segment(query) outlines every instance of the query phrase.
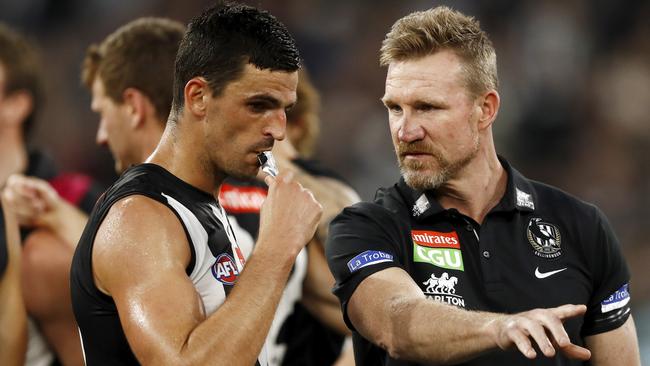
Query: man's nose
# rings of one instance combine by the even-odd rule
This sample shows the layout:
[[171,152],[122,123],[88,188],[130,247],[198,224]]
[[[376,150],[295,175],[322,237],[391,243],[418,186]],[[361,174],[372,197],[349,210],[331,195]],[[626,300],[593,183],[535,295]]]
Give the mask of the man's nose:
[[286,128],[287,120],[286,113],[283,108],[279,110],[274,112],[270,119],[269,123],[265,126],[264,133],[266,135],[270,135],[275,140],[284,140],[286,133]]
[[425,134],[425,132],[422,126],[417,119],[413,117],[409,112],[405,112],[398,121],[398,136],[399,141],[407,143],[423,139]]

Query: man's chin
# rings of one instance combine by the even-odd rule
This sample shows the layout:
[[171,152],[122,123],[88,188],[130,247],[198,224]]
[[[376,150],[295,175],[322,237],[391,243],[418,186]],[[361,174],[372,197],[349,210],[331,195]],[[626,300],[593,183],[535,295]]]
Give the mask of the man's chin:
[[257,177],[260,170],[258,166],[253,167],[247,167],[240,169],[231,169],[225,173],[230,177],[241,180],[253,180]]
[[402,175],[407,185],[415,190],[422,191],[431,190],[437,188],[444,183],[445,179],[441,175],[439,172],[434,172],[428,169],[414,170],[406,169],[402,169]]

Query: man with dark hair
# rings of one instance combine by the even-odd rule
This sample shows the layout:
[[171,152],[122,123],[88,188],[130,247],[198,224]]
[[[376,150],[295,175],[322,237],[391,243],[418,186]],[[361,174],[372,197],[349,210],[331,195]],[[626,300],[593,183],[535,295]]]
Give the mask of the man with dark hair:
[[[319,132],[319,96],[304,68],[299,71],[299,80],[297,88],[297,102],[287,113],[287,138],[276,143],[273,150],[279,170],[292,172],[296,180],[312,192],[324,209],[315,235],[307,246],[298,256],[269,332],[269,360],[271,365],[315,365],[331,366],[341,355],[344,340],[349,331],[343,322],[338,302],[331,292],[334,280],[327,266],[324,254],[324,244],[327,237],[327,229],[332,218],[345,207],[359,201],[358,195],[338,175],[311,158]],[[258,234],[260,208],[267,193],[266,188],[259,181],[227,179],[221,187],[219,201],[227,212],[236,232],[240,246],[245,253],[249,253],[253,245],[252,241]],[[352,360],[351,350],[346,350]],[[354,364],[342,362],[338,365]]]
[[257,154],[271,149],[275,140],[284,138],[287,109],[295,102],[299,58],[294,42],[284,26],[268,13],[243,5],[219,5],[209,9],[192,21],[181,43],[176,62],[173,109],[158,147],[145,163],[128,169],[105,194],[97,205],[82,236],[73,260],[71,280],[74,310],[79,325],[87,364],[242,364],[267,363],[263,346],[273,315],[296,255],[313,235],[320,215],[320,205],[288,173],[265,178],[269,192],[261,211],[259,238],[243,272],[244,258],[237,244],[223,209],[215,198],[221,183],[228,176],[251,179],[259,172]]
[[331,223],[327,257],[337,282],[334,291],[340,299],[348,325],[353,329],[357,365],[412,365],[429,364],[492,365],[585,365],[588,359],[591,365],[640,365],[634,323],[630,314],[628,284],[630,278],[618,241],[604,215],[598,209],[555,188],[525,178],[496,153],[491,129],[500,105],[495,50],[475,19],[443,6],[402,17],[393,26],[381,47],[381,64],[388,66],[385,93],[382,99],[388,111],[390,130],[402,177],[398,184],[378,191],[374,203],[365,202],[347,208]]
[[[297,102],[287,114],[287,138],[273,150],[281,170],[293,170],[299,182],[312,191],[323,207],[324,213],[313,242],[298,257],[279,306],[269,333],[268,351],[270,364],[297,365],[331,365],[341,350],[343,335],[348,332],[343,323],[337,301],[330,291],[333,281],[324,259],[323,246],[327,226],[332,217],[344,207],[358,201],[356,194],[332,173],[311,161],[301,159],[312,155],[319,128],[319,97],[305,70],[300,69],[297,90]],[[82,69],[82,79],[93,95],[92,108],[101,115],[97,136],[98,143],[109,147],[116,160],[115,169],[121,174],[128,166],[146,160],[160,140],[172,102],[173,65],[177,49],[184,32],[184,26],[171,20],[156,18],[141,18],[122,26],[100,43],[89,46]],[[259,226],[259,211],[268,188],[260,180],[238,180],[229,178],[220,187],[219,202],[228,214],[238,244],[246,257],[252,250]],[[20,207],[25,216],[32,212],[30,220],[54,222],[60,207],[66,204],[49,193],[48,184],[26,177],[8,187],[16,189],[13,205]],[[38,202],[33,195],[23,196],[19,184],[39,193],[36,197],[53,197],[50,203]],[[83,218],[76,231],[66,234],[77,242],[87,218]],[[50,208],[39,215],[34,206],[46,206]]]
[[0,199],[0,364],[8,366],[24,366],[27,342],[27,330],[26,313],[22,296],[20,280],[20,264],[21,254],[20,241],[17,223],[11,212],[5,211]]
[[[13,180],[22,180],[23,175],[34,176],[47,181],[48,186],[53,194],[60,196],[69,203],[63,211],[61,217],[72,218],[83,215],[79,209],[90,211],[100,191],[87,176],[76,174],[59,174],[50,158],[38,150],[28,147],[28,142],[38,112],[42,105],[43,96],[39,58],[34,46],[21,35],[0,23],[0,186],[3,190],[3,197],[7,192],[5,185],[11,185]],[[58,357],[67,365],[81,364],[82,360],[76,328],[70,309],[69,296],[61,296],[69,292],[69,270],[73,246],[62,243],[63,239],[55,235],[59,228],[67,228],[68,220],[54,224],[50,228],[22,220],[23,216],[8,199],[6,209],[12,211],[22,228],[23,247],[22,254],[22,279],[24,301],[30,318],[29,344],[26,365],[46,365],[54,358],[48,346],[52,347]],[[60,317],[68,315],[68,322],[59,322]],[[40,333],[46,338],[46,342],[41,338]]]

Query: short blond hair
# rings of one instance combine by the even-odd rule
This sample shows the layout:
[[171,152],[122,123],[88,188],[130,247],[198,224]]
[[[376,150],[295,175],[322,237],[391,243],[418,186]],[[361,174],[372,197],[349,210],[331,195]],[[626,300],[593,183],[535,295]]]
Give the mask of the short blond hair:
[[380,64],[385,67],[394,62],[420,58],[430,55],[442,50],[452,50],[463,60],[467,86],[472,93],[479,94],[498,87],[498,82],[496,62],[496,54],[492,43],[485,32],[480,27],[480,23],[472,17],[465,15],[446,6],[442,6],[412,13],[400,19],[394,24],[384,40],[380,52]]

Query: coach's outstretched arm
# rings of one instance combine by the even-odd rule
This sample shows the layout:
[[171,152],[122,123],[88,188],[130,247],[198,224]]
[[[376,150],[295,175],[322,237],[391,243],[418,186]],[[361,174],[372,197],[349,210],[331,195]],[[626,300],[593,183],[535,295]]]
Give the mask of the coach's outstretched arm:
[[304,189],[287,174],[280,174],[275,181],[268,177],[269,189],[268,196],[262,208],[259,240],[252,255],[234,288],[225,301],[212,315],[206,318],[202,302],[186,273],[191,256],[185,232],[178,219],[171,210],[158,202],[142,196],[134,196],[121,200],[113,206],[98,231],[93,252],[93,263],[97,286],[114,299],[127,340],[139,362],[145,365],[254,365],[260,352],[278,302],[296,255],[313,235],[321,214],[321,208],[310,192]]
[[[456,364],[496,349],[506,350],[515,347],[529,359],[542,356],[553,357],[558,350],[570,358],[586,360],[591,356],[589,350],[572,344],[562,325],[562,320],[584,314],[587,308],[583,305],[566,305],[549,309],[537,309],[517,314],[509,315],[464,310],[432,300],[428,300],[406,272],[393,266],[373,274],[361,282],[351,297],[347,307],[347,312],[351,322],[360,334],[388,351],[391,357],[435,364]],[[542,351],[544,355],[538,355],[534,347]]]

